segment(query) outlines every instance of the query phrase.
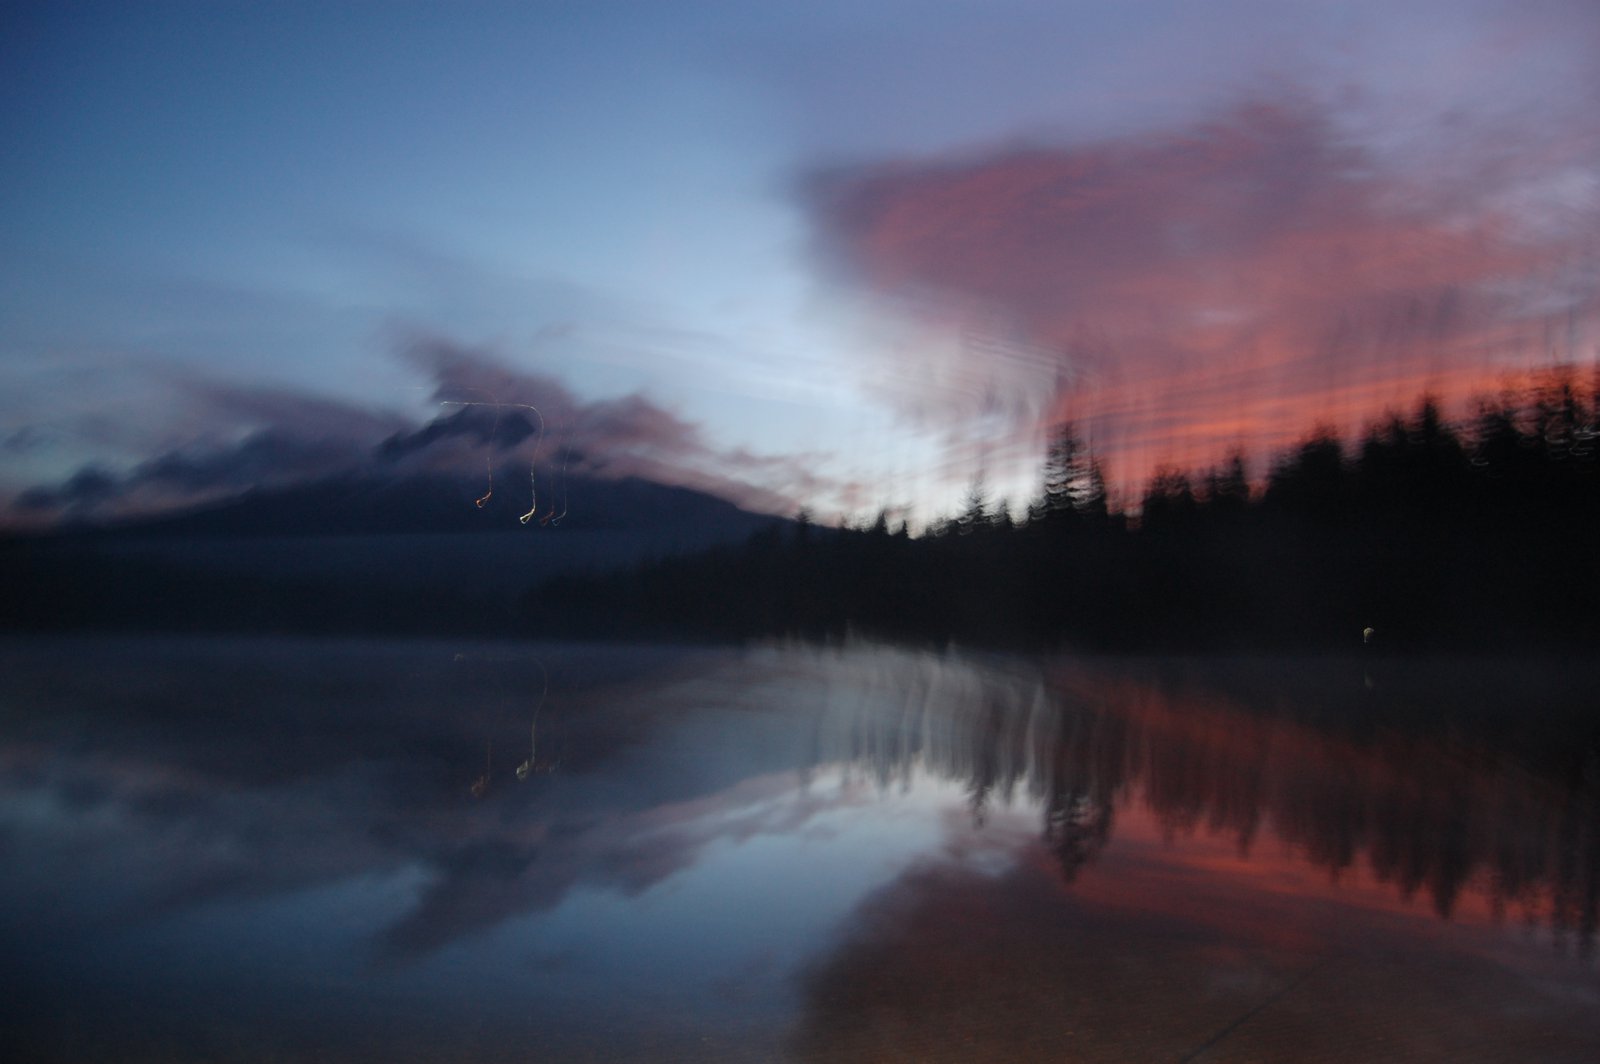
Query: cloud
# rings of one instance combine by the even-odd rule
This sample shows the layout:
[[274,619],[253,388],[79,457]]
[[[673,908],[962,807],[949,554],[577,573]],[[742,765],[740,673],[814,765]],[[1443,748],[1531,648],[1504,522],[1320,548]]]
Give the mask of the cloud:
[[[668,461],[702,460],[713,453],[698,426],[639,393],[590,401],[579,400],[563,383],[548,375],[515,370],[493,354],[432,335],[414,338],[402,350],[402,358],[432,377],[434,400],[456,417],[433,420],[423,431],[440,440],[453,436],[473,437],[485,443],[485,425],[513,417],[530,424],[535,432],[510,442],[550,442],[577,452],[583,465],[595,471],[611,465],[627,465],[630,458],[653,454]],[[497,439],[497,447],[509,444]]]
[[185,434],[189,440],[117,472],[98,465],[85,466],[59,484],[34,485],[16,495],[12,510],[26,515],[112,516],[190,505],[257,487],[274,487],[350,472],[363,466],[374,443],[407,423],[398,416],[314,395],[281,388],[253,388],[202,378],[168,369],[156,374],[171,400],[169,431]]
[[698,424],[641,393],[595,399],[581,399],[555,376],[518,369],[492,351],[467,346],[437,335],[417,333],[401,342],[397,357],[428,377],[438,414],[424,422],[288,389],[250,388],[168,371],[161,382],[177,403],[172,425],[189,439],[122,470],[89,464],[58,483],[31,486],[12,499],[11,512],[23,519],[46,520],[53,517],[102,518],[194,505],[254,488],[287,486],[337,476],[395,478],[422,471],[481,471],[505,463],[534,464],[546,476],[636,477],[710,493],[756,511],[786,513],[839,487],[814,471],[815,456],[768,455],[712,443]]
[[905,407],[969,422],[987,417],[1015,428],[1072,414],[1091,419],[1123,475],[1148,469],[1163,449],[1192,447],[1199,458],[1233,444],[1280,444],[1319,419],[1345,425],[1428,388],[1459,393],[1494,383],[1491,374],[1527,356],[1579,356],[1600,333],[1600,168],[1582,154],[1537,142],[1491,145],[1465,119],[1454,132],[1453,172],[1435,172],[1419,157],[1360,143],[1332,109],[1292,95],[1275,102],[1251,102],[1194,127],[1060,147],[1018,147],[955,158],[890,161],[815,174],[803,200],[814,222],[818,263],[841,287],[860,291],[946,340],[899,348],[892,383]]
[[322,438],[299,438],[274,431],[263,431],[252,434],[233,446],[168,452],[142,463],[120,477],[93,466],[84,468],[57,487],[41,486],[26,490],[18,496],[14,505],[25,511],[91,511],[107,507],[122,510],[190,502],[249,489],[320,478],[357,468],[364,455],[347,442]]
[[[642,393],[590,400],[581,399],[553,376],[514,369],[491,351],[463,345],[436,335],[418,334],[403,344],[401,358],[431,376],[434,398],[452,413],[432,421],[413,436],[392,438],[384,447],[390,455],[420,451],[423,438],[435,454],[477,450],[493,435],[496,451],[567,468],[568,472],[616,478],[635,477],[705,491],[757,511],[792,513],[805,501],[837,487],[814,470],[815,455],[763,455],[741,447],[719,447],[708,439],[702,427]],[[525,424],[536,430],[530,435],[521,432]]]
[[228,383],[184,372],[169,371],[161,378],[188,410],[188,417],[211,432],[219,424],[235,436],[264,431],[285,437],[326,439],[354,444],[370,444],[407,424],[407,420],[398,414],[335,399],[304,390]]

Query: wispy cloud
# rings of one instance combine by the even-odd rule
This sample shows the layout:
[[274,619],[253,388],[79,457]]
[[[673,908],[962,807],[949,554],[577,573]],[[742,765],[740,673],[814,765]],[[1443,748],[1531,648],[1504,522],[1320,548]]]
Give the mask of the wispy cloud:
[[[478,404],[480,411],[527,418],[541,431],[517,444],[517,453],[532,461],[537,451],[542,462],[564,466],[570,473],[619,478],[632,476],[713,493],[757,511],[792,512],[804,502],[838,487],[814,469],[815,455],[760,454],[743,447],[720,447],[708,439],[701,425],[640,392],[585,401],[552,376],[518,370],[493,351],[466,346],[436,335],[418,335],[403,346],[402,357],[432,377],[434,398],[448,411],[463,410],[462,404]],[[454,446],[482,444],[481,430],[472,419],[462,419]],[[437,419],[421,431],[445,436]]]
[[13,499],[12,512],[36,518],[59,516],[109,516],[152,511],[195,503],[257,487],[274,487],[354,471],[366,463],[372,445],[408,424],[400,416],[283,388],[248,388],[166,369],[159,372],[160,384],[170,398],[170,431],[183,431],[189,442],[162,451],[121,471],[90,464],[59,483],[35,485],[22,491]]
[[101,511],[126,512],[188,503],[258,487],[268,487],[324,477],[360,468],[366,454],[348,442],[322,436],[297,436],[267,429],[250,435],[235,445],[166,452],[119,476],[93,466],[80,470],[59,486],[37,486],[18,494],[15,505],[23,511],[84,513]]
[[421,471],[469,471],[512,461],[573,476],[636,477],[712,493],[755,511],[792,512],[805,500],[839,488],[813,469],[813,456],[766,454],[711,443],[700,424],[641,393],[595,399],[582,399],[553,375],[517,369],[503,354],[420,332],[405,338],[396,351],[403,362],[426,376],[439,412],[427,422],[292,390],[247,388],[169,370],[162,382],[189,429],[189,441],[121,470],[88,464],[60,482],[33,485],[12,499],[12,515],[41,522],[58,516],[109,517],[189,505],[260,487],[276,487],[342,475],[391,478]]

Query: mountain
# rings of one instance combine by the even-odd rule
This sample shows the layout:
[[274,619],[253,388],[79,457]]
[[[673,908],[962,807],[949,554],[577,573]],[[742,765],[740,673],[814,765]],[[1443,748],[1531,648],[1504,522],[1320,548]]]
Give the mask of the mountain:
[[644,560],[745,540],[756,531],[785,523],[780,518],[753,514],[708,493],[636,479],[576,478],[540,483],[539,513],[525,525],[520,520],[532,501],[528,482],[499,483],[480,507],[487,478],[430,474],[410,477],[342,476],[282,488],[260,489],[183,512],[93,525],[85,523],[0,542],[0,580],[9,590],[0,605],[0,626],[11,630],[136,629],[512,633],[518,629],[533,589],[555,576],[608,571]]
[[[503,478],[490,489],[484,476],[429,474],[401,478],[350,474],[280,488],[258,488],[230,498],[177,512],[101,522],[71,522],[39,539],[253,538],[342,535],[485,534],[525,528],[519,517],[529,511],[533,496],[528,481]],[[693,525],[747,532],[773,519],[745,512],[727,500],[695,490],[633,478],[618,480],[576,477],[555,480],[540,475],[537,527],[554,527],[589,530]]]

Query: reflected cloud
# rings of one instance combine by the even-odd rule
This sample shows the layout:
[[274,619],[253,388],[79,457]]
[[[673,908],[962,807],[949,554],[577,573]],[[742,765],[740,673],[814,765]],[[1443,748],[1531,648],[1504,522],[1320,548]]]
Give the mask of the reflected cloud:
[[[1356,661],[1221,663],[982,660],[861,645],[831,650],[774,647],[743,652],[546,647],[460,650],[446,645],[135,639],[12,642],[1,661],[18,707],[0,761],[6,844],[19,870],[2,892],[16,934],[69,942],[197,916],[212,907],[369,879],[404,878],[410,900],[386,911],[366,942],[376,971],[404,971],[448,949],[476,949],[521,921],[597,895],[637,900],[705,864],[709,855],[754,844],[835,847],[848,831],[891,826],[918,809],[938,818],[926,881],[938,887],[954,868],[1027,879],[1027,890],[1136,921],[1174,921],[1266,949],[1301,949],[1321,935],[1306,914],[1328,903],[1417,927],[1445,917],[1476,928],[1514,915],[1587,956],[1594,946],[1600,862],[1600,758],[1558,716],[1570,693],[1549,667],[1538,685],[1495,686],[1505,669]],[[526,749],[535,712],[539,739],[560,743],[562,771],[513,782],[504,766]],[[496,751],[495,784],[474,802],[467,783],[483,767],[486,746]],[[1444,711],[1417,715],[1416,691],[1429,692]]]
[[[1280,925],[1239,914],[1262,900],[1246,882],[1237,884],[1225,903],[1243,927],[1205,923],[1180,901],[1191,880],[1170,880],[1166,909],[1110,908],[1061,896],[1058,879],[1044,861],[1024,861],[997,875],[949,863],[921,865],[862,904],[829,952],[802,974],[799,984],[807,1008],[788,1049],[803,1060],[970,1060],[976,1051],[985,1059],[1186,1060],[1208,1059],[1299,1060],[1355,1055],[1389,1059],[1505,1060],[1530,1052],[1545,1060],[1584,1061],[1600,1035],[1592,986],[1555,991],[1550,957],[1534,959],[1540,977],[1530,980],[1524,967],[1469,953],[1439,957],[1412,924],[1396,920],[1339,921],[1298,911]],[[1262,936],[1277,925],[1285,935]]]

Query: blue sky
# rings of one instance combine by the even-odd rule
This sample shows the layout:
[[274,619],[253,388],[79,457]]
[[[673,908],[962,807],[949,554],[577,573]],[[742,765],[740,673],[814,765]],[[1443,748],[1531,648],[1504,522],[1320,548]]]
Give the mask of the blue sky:
[[[1585,3],[1153,3],[619,4],[11,4],[0,46],[0,494],[60,482],[88,463],[121,477],[162,454],[221,451],[260,431],[336,438],[354,449],[439,413],[440,351],[496,381],[496,399],[560,406],[574,422],[627,397],[676,425],[669,447],[637,434],[609,466],[707,487],[759,507],[853,514],[903,504],[922,517],[952,506],[977,471],[1020,502],[1050,422],[1067,415],[1092,425],[1121,478],[1131,482],[1157,461],[1205,462],[1226,444],[1266,449],[1307,418],[1355,419],[1421,383],[1449,393],[1550,354],[1593,360],[1600,125],[1587,111],[1600,90],[1600,10]],[[1200,380],[1250,380],[1238,425],[1173,417]],[[1420,275],[1409,301],[1456,310],[1426,337],[1393,338],[1382,294]],[[1328,298],[1276,287],[1282,263],[1327,254]],[[1112,215],[1033,213],[1042,190],[1082,205],[1093,191]],[[1360,353],[1317,354],[1334,320],[1354,320]],[[128,507],[183,502],[171,492],[117,500]],[[1195,283],[1234,271],[1235,290]],[[1183,214],[1189,184],[1206,211]],[[1150,170],[1174,176],[1145,195]]]

